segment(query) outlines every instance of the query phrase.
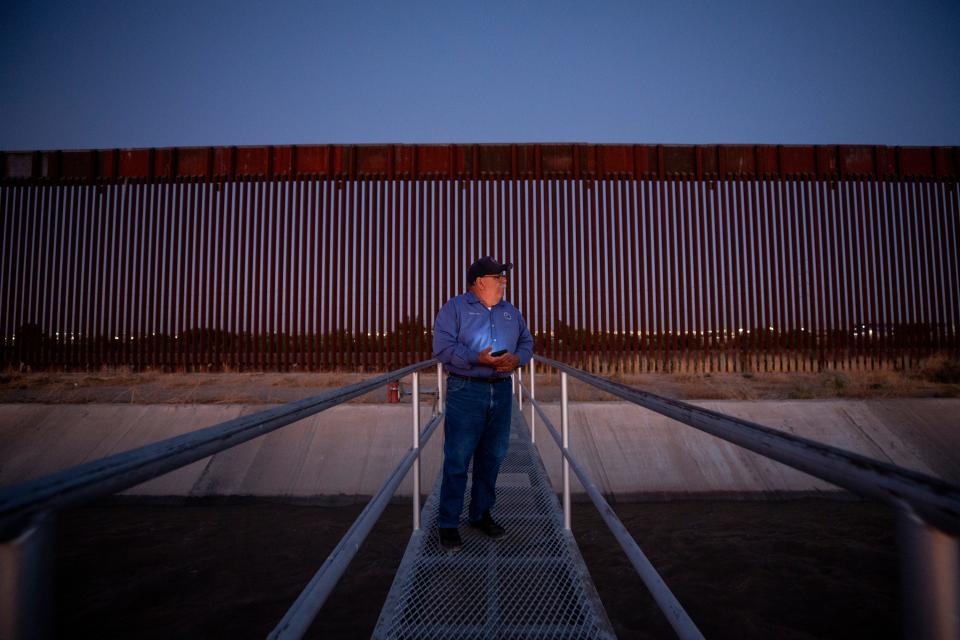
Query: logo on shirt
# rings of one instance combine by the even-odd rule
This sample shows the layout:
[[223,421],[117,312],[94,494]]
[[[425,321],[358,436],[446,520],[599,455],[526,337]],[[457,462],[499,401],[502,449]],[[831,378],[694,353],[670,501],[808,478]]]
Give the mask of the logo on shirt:
[[504,318],[507,320],[512,320],[512,317],[507,311],[503,312]]

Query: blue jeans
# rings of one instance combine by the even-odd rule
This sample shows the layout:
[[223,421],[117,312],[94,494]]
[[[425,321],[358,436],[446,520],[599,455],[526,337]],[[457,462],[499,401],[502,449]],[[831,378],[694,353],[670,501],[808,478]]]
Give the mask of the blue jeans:
[[494,506],[496,478],[508,447],[512,404],[511,386],[509,378],[497,383],[476,382],[450,376],[447,383],[443,472],[437,526],[443,528],[457,527],[463,504],[469,461],[473,458],[472,489],[468,518],[477,520]]

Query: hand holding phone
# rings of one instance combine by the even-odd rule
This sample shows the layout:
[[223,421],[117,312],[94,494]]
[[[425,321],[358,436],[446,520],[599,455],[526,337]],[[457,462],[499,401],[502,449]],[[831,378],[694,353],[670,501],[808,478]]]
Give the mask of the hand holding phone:
[[497,352],[492,353],[492,347],[488,346],[478,354],[478,361],[480,364],[494,368],[500,367],[503,363],[500,359],[507,354],[507,349],[498,350]]

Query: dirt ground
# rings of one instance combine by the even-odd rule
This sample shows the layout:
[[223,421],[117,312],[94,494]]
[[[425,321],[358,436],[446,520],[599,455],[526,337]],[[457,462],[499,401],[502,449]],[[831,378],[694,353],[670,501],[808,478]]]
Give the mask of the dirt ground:
[[[361,381],[376,375],[368,373],[164,373],[153,371],[135,373],[120,370],[90,373],[70,372],[45,372],[25,373],[9,371],[0,374],[0,403],[134,403],[138,404],[183,403],[284,403],[313,396],[333,388]],[[738,400],[903,397],[960,397],[960,362],[935,355],[911,370],[878,369],[874,370],[833,370],[821,372],[679,373],[613,374],[611,379],[660,395],[678,399],[734,399]],[[559,375],[546,372],[537,376],[536,391],[538,398],[547,401],[559,400]],[[617,398],[571,378],[569,388],[571,400],[594,401]],[[387,401],[387,389],[383,387],[351,401],[365,403],[381,403]],[[436,388],[436,374],[423,374],[420,385],[427,391]],[[402,381],[402,390],[408,392],[410,387],[408,378]]]
[[[335,507],[299,506],[265,502],[227,505],[190,504],[186,506],[106,505],[87,507],[62,514],[58,523],[55,616],[58,637],[137,638],[262,638],[272,629],[363,507],[359,504]],[[898,586],[893,513],[878,504],[821,499],[804,499],[778,502],[717,501],[639,502],[614,505],[616,511],[707,638],[899,638]],[[410,505],[390,505],[312,626],[309,638],[369,638],[409,535]],[[576,504],[573,530],[619,638],[670,638],[673,633],[591,504]]]

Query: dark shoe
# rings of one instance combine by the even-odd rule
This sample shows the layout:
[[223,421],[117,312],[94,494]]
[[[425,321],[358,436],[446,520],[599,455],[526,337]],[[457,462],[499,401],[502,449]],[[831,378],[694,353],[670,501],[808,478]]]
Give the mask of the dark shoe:
[[461,549],[463,545],[459,532],[457,528],[438,528],[441,547],[446,551],[452,552]]
[[497,539],[502,538],[505,534],[505,529],[494,521],[488,510],[480,519],[480,520],[468,522],[470,526],[481,531],[489,537],[493,539]]

